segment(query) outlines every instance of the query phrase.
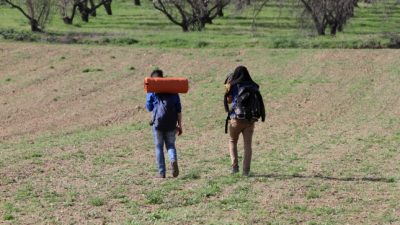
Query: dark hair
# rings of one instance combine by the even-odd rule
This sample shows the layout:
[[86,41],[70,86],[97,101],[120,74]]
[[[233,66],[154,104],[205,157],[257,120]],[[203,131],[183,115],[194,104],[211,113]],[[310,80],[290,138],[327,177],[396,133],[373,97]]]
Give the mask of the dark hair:
[[159,69],[156,69],[152,71],[151,76],[152,77],[163,77],[163,71]]
[[258,86],[252,79],[246,67],[244,66],[238,66],[233,73],[230,83],[232,85],[234,85],[240,83],[246,82],[250,82]]

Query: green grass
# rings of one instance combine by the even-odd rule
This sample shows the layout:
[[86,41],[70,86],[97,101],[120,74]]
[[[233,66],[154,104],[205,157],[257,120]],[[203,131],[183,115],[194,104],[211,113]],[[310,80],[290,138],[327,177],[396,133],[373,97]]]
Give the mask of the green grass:
[[105,199],[104,199],[100,197],[94,197],[89,200],[89,204],[96,207],[101,206],[103,206],[105,203]]
[[18,212],[18,209],[11,203],[4,203],[3,207],[4,213],[3,218],[5,221],[14,220],[15,220],[15,218],[14,214]]
[[53,42],[59,40],[61,36],[68,37],[62,40],[68,43],[75,43],[109,45],[125,45],[147,47],[155,46],[169,48],[233,48],[242,47],[251,48],[256,47],[279,48],[378,48],[391,46],[397,43],[396,35],[387,35],[391,33],[397,33],[400,15],[400,11],[397,6],[388,17],[383,16],[385,12],[384,6],[379,4],[372,7],[362,3],[356,8],[355,15],[346,26],[344,32],[339,34],[335,37],[316,37],[311,30],[301,30],[296,18],[297,12],[290,6],[286,6],[282,9],[272,3],[265,7],[256,20],[257,29],[253,32],[251,28],[252,20],[252,7],[239,13],[231,6],[226,9],[224,17],[215,19],[212,24],[207,25],[203,32],[195,32],[183,33],[179,27],[173,24],[160,12],[154,9],[151,2],[143,1],[140,7],[134,6],[130,0],[122,0],[113,3],[113,15],[108,17],[102,8],[98,10],[98,16],[90,19],[89,23],[82,22],[78,14],[74,21],[74,25],[64,25],[59,15],[54,15],[52,20],[46,29],[48,35],[31,34],[26,19],[17,11],[6,6],[0,6],[0,13],[2,17],[0,24],[0,35],[7,39],[26,41],[43,41]]
[[[396,213],[400,208],[398,186],[400,168],[398,164],[400,133],[397,102],[399,81],[395,64],[399,52],[392,50],[352,50],[200,49],[151,49],[80,45],[76,46],[4,43],[3,50],[14,49],[6,56],[0,56],[2,60],[13,59],[17,66],[33,58],[33,51],[42,59],[50,52],[52,64],[35,65],[36,71],[20,72],[5,64],[2,68],[0,80],[12,78],[12,82],[0,82],[7,98],[0,99],[0,103],[8,102],[4,109],[6,115],[16,112],[28,95],[33,102],[31,110],[61,106],[55,114],[61,117],[80,101],[92,113],[107,113],[95,118],[95,122],[71,125],[65,122],[66,128],[53,129],[52,125],[42,126],[28,134],[13,135],[0,140],[1,196],[0,211],[2,223],[68,223],[165,224],[324,224],[366,223],[383,224],[399,222],[399,217]],[[141,77],[157,65],[169,75],[180,74],[190,77],[190,93],[181,96],[184,112],[184,134],[177,139],[180,176],[173,179],[168,167],[166,179],[156,179],[153,141],[148,121],[150,114],[141,109],[144,99]],[[252,176],[230,175],[230,160],[227,148],[228,138],[223,129],[225,114],[222,104],[223,82],[227,73],[237,65],[242,63],[250,68],[252,76],[260,85],[267,107],[267,122],[257,122],[253,142]],[[75,91],[83,83],[91,83],[98,91],[88,100]],[[74,57],[81,58],[90,52],[95,54],[87,59],[98,62],[89,65],[73,63]],[[127,113],[125,118],[106,124],[102,123],[121,112]],[[85,68],[101,68],[105,71],[82,73]],[[54,104],[54,87],[58,89],[57,96],[62,97]],[[239,139],[239,154],[242,161],[243,143]],[[53,76],[54,80],[44,80],[49,70]],[[40,101],[40,96],[48,96],[47,101]],[[119,61],[101,65],[106,60]],[[5,126],[5,134],[13,132]],[[114,81],[118,84],[107,89]]]

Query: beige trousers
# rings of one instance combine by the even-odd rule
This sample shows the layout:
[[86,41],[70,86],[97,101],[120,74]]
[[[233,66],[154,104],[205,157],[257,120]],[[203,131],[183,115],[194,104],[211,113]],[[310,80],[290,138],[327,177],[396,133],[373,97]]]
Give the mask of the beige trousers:
[[230,119],[229,132],[230,137],[229,144],[229,149],[232,163],[232,167],[238,167],[238,154],[237,145],[240,133],[243,133],[244,147],[243,168],[243,172],[249,172],[251,163],[252,153],[252,138],[255,126],[253,121],[242,120],[234,119]]

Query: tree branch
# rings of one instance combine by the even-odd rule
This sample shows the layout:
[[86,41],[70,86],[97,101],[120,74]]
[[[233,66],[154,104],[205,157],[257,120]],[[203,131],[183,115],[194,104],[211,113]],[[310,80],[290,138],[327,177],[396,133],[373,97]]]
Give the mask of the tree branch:
[[170,21],[177,25],[182,26],[183,26],[183,23],[180,23],[173,18],[171,14],[167,11],[164,5],[161,1],[162,0],[157,0],[157,3],[162,7],[160,7],[155,3],[153,1],[153,6],[158,10],[160,11],[167,16]]
[[3,0],[14,8],[18,9],[24,16],[30,20],[34,19],[32,18],[26,13],[25,12],[20,6],[16,5],[10,1],[8,0]]

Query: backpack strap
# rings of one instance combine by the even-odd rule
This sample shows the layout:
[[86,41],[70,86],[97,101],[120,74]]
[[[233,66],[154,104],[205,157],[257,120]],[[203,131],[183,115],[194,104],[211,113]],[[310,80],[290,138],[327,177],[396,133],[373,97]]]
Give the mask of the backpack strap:
[[227,93],[225,93],[224,98],[224,107],[226,112],[229,112],[229,109],[227,97],[230,95]]
[[230,115],[233,111],[233,108],[230,112],[229,110],[227,117],[225,121],[225,134],[229,133],[228,132],[228,124],[230,119],[231,121]]
[[230,119],[229,115],[228,115],[225,122],[225,134],[227,134],[228,130],[228,122]]

